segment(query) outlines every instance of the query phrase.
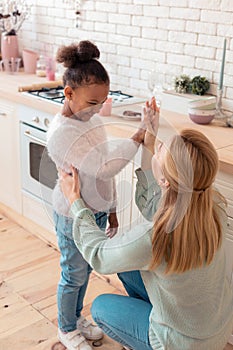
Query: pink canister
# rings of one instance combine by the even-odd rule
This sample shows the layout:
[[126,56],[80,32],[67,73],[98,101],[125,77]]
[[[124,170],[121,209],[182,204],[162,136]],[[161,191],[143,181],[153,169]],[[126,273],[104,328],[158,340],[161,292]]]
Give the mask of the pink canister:
[[17,35],[5,35],[3,32],[1,39],[1,51],[2,59],[8,59],[15,58],[19,57],[18,43],[18,39]]

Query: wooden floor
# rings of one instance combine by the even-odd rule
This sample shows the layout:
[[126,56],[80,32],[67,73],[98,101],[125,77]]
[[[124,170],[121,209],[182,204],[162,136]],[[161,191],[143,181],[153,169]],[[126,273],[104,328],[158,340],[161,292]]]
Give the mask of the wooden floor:
[[[59,267],[59,252],[54,248],[38,238],[0,214],[0,311],[0,350],[63,350],[65,347],[57,345],[57,321],[56,290],[60,272]],[[83,315],[90,319],[90,307],[94,298],[103,292],[118,293],[121,292],[104,280],[92,273],[85,300],[85,306],[83,311]],[[103,345],[98,349],[105,350],[119,350],[123,347],[105,336],[103,340]]]
[[[64,350],[63,346],[57,342],[57,321],[56,292],[57,284],[59,277],[59,252],[53,247],[35,236],[0,214],[0,314],[0,350]],[[83,312],[84,316],[90,319],[90,307],[93,300],[96,296],[104,292],[117,293],[122,293],[102,278],[92,273],[85,300],[85,306]],[[123,348],[120,345],[109,338],[105,336],[99,349],[102,350],[119,350]],[[224,350],[233,350],[233,346],[228,345]]]

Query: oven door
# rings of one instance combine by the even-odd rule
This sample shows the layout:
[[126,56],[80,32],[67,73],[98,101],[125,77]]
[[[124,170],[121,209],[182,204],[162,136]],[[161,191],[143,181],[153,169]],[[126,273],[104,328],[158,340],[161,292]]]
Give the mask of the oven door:
[[34,196],[47,203],[52,204],[52,191],[56,183],[57,175],[57,170],[55,165],[48,155],[46,145],[46,131],[30,126],[21,122],[20,125],[21,153],[21,167],[22,189],[33,196]]

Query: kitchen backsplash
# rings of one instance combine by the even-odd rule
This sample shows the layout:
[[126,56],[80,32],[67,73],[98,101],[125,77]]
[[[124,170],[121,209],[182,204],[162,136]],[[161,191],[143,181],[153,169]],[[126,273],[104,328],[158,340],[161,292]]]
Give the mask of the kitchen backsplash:
[[[149,92],[147,83],[149,71],[155,68],[166,74],[170,78],[184,73],[191,76],[200,75],[207,77],[211,83],[210,93],[216,94],[216,90],[219,80],[224,38],[227,38],[227,45],[224,81],[224,107],[233,108],[233,11],[231,0],[104,0],[99,1],[85,0],[41,0],[31,1],[31,16],[23,25],[19,34],[21,48],[33,49],[41,53],[55,54],[59,45],[86,39],[94,41],[98,46],[101,52],[101,61],[109,71],[111,79],[111,87],[134,95],[149,96]],[[77,10],[81,12],[80,16],[76,14]]]

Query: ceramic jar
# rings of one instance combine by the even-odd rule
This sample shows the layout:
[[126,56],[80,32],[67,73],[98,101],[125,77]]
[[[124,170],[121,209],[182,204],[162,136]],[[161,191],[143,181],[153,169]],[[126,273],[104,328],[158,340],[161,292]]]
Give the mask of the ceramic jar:
[[7,35],[4,33],[2,33],[1,38],[1,53],[3,61],[5,59],[15,58],[19,57],[18,43],[18,39],[17,35]]

